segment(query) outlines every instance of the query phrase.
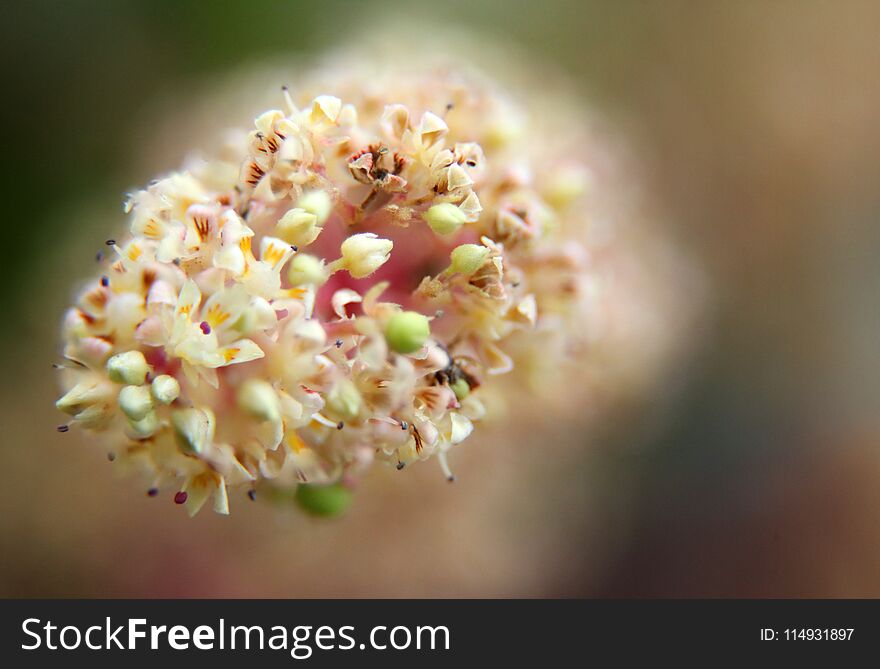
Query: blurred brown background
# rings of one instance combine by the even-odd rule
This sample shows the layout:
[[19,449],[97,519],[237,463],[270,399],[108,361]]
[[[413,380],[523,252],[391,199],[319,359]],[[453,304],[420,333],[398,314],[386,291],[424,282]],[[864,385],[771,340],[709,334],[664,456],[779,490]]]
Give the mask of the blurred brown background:
[[[661,386],[659,394],[629,403],[568,462],[553,462],[535,452],[488,443],[461,465],[464,473],[482,457],[493,463],[450,487],[427,466],[407,477],[380,473],[367,480],[350,515],[330,524],[238,501],[231,519],[204,513],[194,521],[110,475],[104,456],[73,435],[56,435],[54,362],[58,320],[71,294],[71,279],[91,273],[94,250],[122,224],[122,194],[179,162],[150,163],[150,119],[162,108],[185,115],[188,97],[231,68],[266,57],[329,48],[363,21],[413,14],[412,3],[316,1],[312,2],[33,2],[0,9],[4,150],[0,420],[0,596],[880,596],[880,224],[880,4],[873,2],[464,2],[425,3],[419,10],[429,40],[431,19],[463,25],[535,52],[569,73],[598,108],[625,129],[643,158],[660,221],[704,265],[714,284],[706,328],[694,332],[692,363]],[[585,440],[571,425],[546,426],[538,439]]]

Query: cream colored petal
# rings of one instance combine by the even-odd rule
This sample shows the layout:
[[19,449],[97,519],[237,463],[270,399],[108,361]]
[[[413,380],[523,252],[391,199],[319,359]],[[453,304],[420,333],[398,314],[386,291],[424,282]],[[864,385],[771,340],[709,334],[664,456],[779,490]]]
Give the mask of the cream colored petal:
[[223,366],[247,362],[264,357],[264,353],[260,347],[253,341],[249,339],[240,339],[228,346],[219,349],[219,353],[223,356],[224,362],[220,365],[214,366]]
[[331,303],[334,313],[341,319],[349,318],[346,314],[346,305],[362,302],[362,297],[355,291],[347,288],[338,290],[334,293],[331,299]]

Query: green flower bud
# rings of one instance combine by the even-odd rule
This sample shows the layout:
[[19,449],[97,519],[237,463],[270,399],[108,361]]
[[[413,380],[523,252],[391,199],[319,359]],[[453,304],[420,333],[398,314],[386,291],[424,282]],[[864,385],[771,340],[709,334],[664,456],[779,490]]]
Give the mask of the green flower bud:
[[118,397],[119,407],[127,417],[133,421],[139,421],[145,417],[153,408],[153,403],[149,388],[145,385],[139,386],[130,385],[122,388]]
[[457,231],[466,221],[466,214],[458,207],[451,203],[446,202],[434,205],[428,209],[425,215],[426,220],[433,231],[441,235],[448,235]]
[[158,402],[166,405],[171,403],[176,400],[180,393],[180,387],[178,382],[174,377],[167,375],[160,375],[153,380],[151,390],[154,399]]
[[454,392],[456,399],[460,401],[467,397],[470,392],[470,387],[467,381],[463,378],[459,378],[454,383],[450,384],[450,389]]
[[314,516],[327,517],[337,516],[346,511],[351,504],[353,497],[352,492],[341,484],[337,483],[325,486],[301,484],[296,488],[295,499],[300,508]]
[[139,351],[129,351],[112,356],[108,361],[106,367],[109,377],[112,381],[129,385],[140,385],[145,382],[149,367],[143,354]]
[[389,318],[385,326],[384,334],[389,347],[398,353],[407,354],[417,351],[425,344],[430,335],[430,325],[427,317],[414,311],[402,311],[394,314]]
[[451,264],[448,270],[452,273],[459,273],[468,276],[477,271],[483,264],[491,251],[488,247],[475,244],[463,244],[452,250],[451,257]]
[[288,270],[288,277],[292,286],[313,285],[319,286],[326,282],[328,273],[324,266],[323,261],[312,255],[300,253],[295,256],[290,262]]

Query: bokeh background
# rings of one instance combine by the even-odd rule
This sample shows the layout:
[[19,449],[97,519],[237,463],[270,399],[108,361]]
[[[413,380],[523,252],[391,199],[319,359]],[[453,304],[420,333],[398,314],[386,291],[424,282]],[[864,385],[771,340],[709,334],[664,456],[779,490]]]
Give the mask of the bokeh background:
[[[260,1],[59,2],[4,3],[0,17],[0,125],[4,133],[0,348],[0,596],[761,596],[880,597],[880,207],[880,4],[868,1],[660,2],[418,2]],[[426,467],[408,477],[371,477],[348,516],[329,523],[241,502],[230,519],[203,513],[193,521],[110,475],[104,456],[80,437],[55,433],[57,325],[75,279],[93,271],[92,257],[103,239],[119,229],[123,193],[180,162],[186,146],[154,150],[155,129],[172,116],[186,117],[191,104],[229,71],[269,58],[323,51],[385,19],[414,18],[430,42],[432,20],[486,33],[568,73],[593,106],[615,122],[635,148],[663,230],[705,271],[708,298],[685,344],[686,354],[651,391],[620,401],[588,439],[570,424],[541,425],[523,450],[493,441],[470,457],[454,489]],[[539,455],[546,440],[569,440],[572,456],[561,461]]]

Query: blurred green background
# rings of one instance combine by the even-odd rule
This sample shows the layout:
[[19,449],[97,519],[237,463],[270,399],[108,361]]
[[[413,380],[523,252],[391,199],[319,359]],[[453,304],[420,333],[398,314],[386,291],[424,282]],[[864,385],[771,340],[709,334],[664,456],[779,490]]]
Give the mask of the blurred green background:
[[[6,2],[2,9],[0,128],[4,128],[1,368],[0,594],[8,596],[484,596],[880,596],[880,354],[880,81],[880,3],[855,1],[743,2],[370,2],[210,2]],[[92,257],[104,239],[120,229],[123,193],[178,163],[187,147],[160,160],[149,149],[156,117],[187,113],[188,101],[229,70],[264,58],[330,49],[366,24],[415,16],[430,41],[432,21],[464,26],[532,52],[569,73],[596,107],[626,130],[639,152],[665,230],[704,265],[714,286],[706,327],[694,332],[690,370],[670,378],[660,395],[633,404],[579,456],[577,467],[527,464],[504,452],[491,481],[464,478],[455,495],[427,474],[400,479],[380,497],[381,480],[365,491],[349,518],[330,524],[247,509],[232,520],[202,515],[193,522],[132,492],[130,483],[109,476],[101,455],[54,431],[56,327],[77,278],[93,271]]]

